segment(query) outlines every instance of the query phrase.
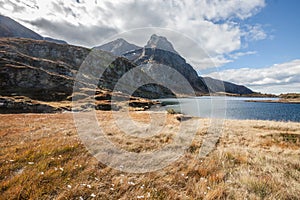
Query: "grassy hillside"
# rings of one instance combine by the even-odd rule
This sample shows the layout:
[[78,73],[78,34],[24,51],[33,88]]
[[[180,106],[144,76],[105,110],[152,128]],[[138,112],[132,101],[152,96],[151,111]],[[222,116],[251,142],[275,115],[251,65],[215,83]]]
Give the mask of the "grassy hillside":
[[[141,174],[132,174],[115,170],[100,163],[90,155],[77,135],[72,115],[68,113],[61,114],[14,114],[0,115],[0,199],[246,199],[299,199],[300,192],[300,123],[290,123],[263,121],[247,121],[229,120],[225,122],[223,133],[216,149],[205,159],[196,159],[203,137],[207,132],[210,120],[201,118],[201,127],[198,131],[190,147],[180,159],[162,170]],[[97,116],[111,141],[128,151],[137,152],[152,150],[172,141],[171,132],[180,124],[175,115],[168,114],[167,125],[162,134],[145,139],[137,139],[133,137],[124,137],[120,130],[111,124],[112,117],[110,112],[98,111]],[[149,112],[132,112],[131,117],[140,122],[147,122],[149,118]]]

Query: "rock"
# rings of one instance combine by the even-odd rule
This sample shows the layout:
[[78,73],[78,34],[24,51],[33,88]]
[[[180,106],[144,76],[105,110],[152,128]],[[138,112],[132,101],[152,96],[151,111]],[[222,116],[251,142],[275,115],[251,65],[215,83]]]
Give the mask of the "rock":
[[136,107],[140,108],[149,109],[153,104],[154,106],[154,103],[149,101],[145,102],[141,101],[130,101],[129,104],[129,106],[136,108]]
[[110,111],[111,110],[116,111],[120,110],[120,106],[115,105],[117,104],[105,103],[99,103],[101,104],[97,104],[95,107],[96,110]]
[[62,108],[59,108],[55,107],[45,104],[38,102],[22,100],[22,98],[16,99],[9,97],[0,97],[0,112],[1,114],[6,113],[48,113],[59,112],[65,109]]
[[190,119],[192,119],[192,117],[190,116],[185,115],[181,114],[177,114],[176,117],[177,120],[180,121],[186,121]]
[[60,45],[48,42],[26,39],[1,38],[0,41],[0,49],[1,53],[0,60],[0,95],[27,96],[33,99],[45,101],[62,101],[72,94],[74,81],[75,76],[79,67],[89,52],[88,49],[67,45]]

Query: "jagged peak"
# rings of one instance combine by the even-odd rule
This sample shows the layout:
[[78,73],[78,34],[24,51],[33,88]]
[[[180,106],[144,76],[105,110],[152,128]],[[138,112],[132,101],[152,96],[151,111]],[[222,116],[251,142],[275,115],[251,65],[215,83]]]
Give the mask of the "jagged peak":
[[122,38],[119,38],[111,42],[115,42],[126,43],[131,44],[129,42]]
[[147,41],[147,45],[145,45],[145,48],[154,48],[161,49],[163,50],[172,52],[178,54],[178,53],[174,48],[172,44],[167,38],[163,36],[159,36],[155,34],[153,34],[150,38],[148,42]]
[[115,55],[120,56],[129,51],[134,50],[142,48],[129,42],[122,38],[119,38],[115,40],[100,46],[96,47],[98,49],[105,50],[103,51],[108,51],[114,54]]

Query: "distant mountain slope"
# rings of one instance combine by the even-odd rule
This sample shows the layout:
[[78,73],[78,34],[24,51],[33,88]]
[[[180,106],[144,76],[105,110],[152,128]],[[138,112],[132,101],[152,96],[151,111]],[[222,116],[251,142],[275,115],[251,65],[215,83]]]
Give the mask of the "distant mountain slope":
[[9,37],[26,38],[38,40],[43,40],[43,37],[31,30],[23,26],[17,22],[12,19],[11,18],[0,15],[0,37]]
[[0,37],[8,37],[21,38],[25,38],[37,40],[45,40],[56,43],[65,44],[67,43],[64,41],[46,37],[47,38],[45,38],[33,31],[25,27],[19,23],[12,19],[8,17],[0,15]]
[[[224,91],[224,92],[229,93],[245,95],[246,94],[250,94],[254,93],[252,90],[242,85],[239,85],[232,83],[211,78],[212,77],[202,77],[203,81],[205,82],[209,89],[212,93],[216,92],[220,92]],[[225,91],[223,90],[225,89]]]
[[142,48],[138,46],[127,42],[126,40],[120,38],[118,39],[103,45],[94,48],[110,52],[117,56],[120,56],[128,52],[129,51],[140,49]]
[[54,39],[49,37],[43,37],[43,40],[55,43],[60,44],[66,44],[68,43],[63,40]]

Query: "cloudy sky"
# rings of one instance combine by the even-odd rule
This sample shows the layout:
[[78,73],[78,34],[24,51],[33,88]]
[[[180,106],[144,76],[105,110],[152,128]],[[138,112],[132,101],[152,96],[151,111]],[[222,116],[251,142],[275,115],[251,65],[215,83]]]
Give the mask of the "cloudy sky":
[[[42,35],[64,40],[71,44],[91,47],[99,45],[114,38],[123,37],[130,42],[143,46],[147,41],[151,34],[155,33],[166,36],[173,44],[176,50],[186,58],[200,74],[215,77],[221,77],[225,80],[245,85],[256,91],[272,93],[293,92],[300,92],[300,20],[300,1],[295,0],[172,0],[63,0],[0,0],[0,14],[8,16]],[[202,55],[209,55],[209,59]]]

